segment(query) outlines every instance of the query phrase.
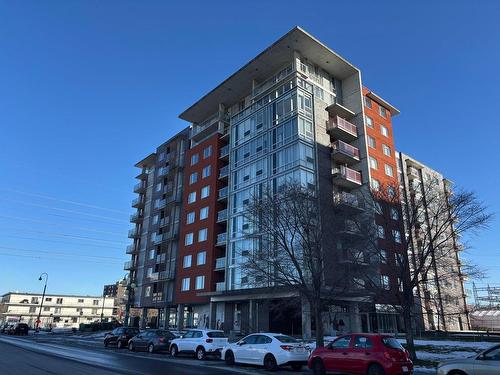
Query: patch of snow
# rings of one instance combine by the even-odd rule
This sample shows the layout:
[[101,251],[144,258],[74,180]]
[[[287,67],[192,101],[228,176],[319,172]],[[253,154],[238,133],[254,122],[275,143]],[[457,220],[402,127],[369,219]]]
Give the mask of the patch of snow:
[[[416,346],[424,346],[445,347],[443,348],[450,347],[458,348],[463,347],[470,348],[476,351],[481,351],[486,349],[496,344],[492,342],[474,342],[464,341],[442,340],[422,340],[418,339],[414,341]],[[406,343],[406,339],[397,339],[401,343]]]

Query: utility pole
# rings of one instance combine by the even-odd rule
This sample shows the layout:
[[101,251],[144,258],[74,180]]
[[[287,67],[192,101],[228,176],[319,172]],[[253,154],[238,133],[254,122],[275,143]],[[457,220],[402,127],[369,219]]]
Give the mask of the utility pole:
[[42,276],[45,276],[45,282],[43,291],[42,298],[39,311],[38,317],[36,323],[36,330],[38,333],[40,320],[45,295],[48,279],[48,274],[45,272],[44,272],[40,275],[39,280],[40,281],[42,281]]
[[101,312],[101,323],[103,323],[104,311],[105,302],[106,298],[106,294],[104,292],[103,294],[103,302]]

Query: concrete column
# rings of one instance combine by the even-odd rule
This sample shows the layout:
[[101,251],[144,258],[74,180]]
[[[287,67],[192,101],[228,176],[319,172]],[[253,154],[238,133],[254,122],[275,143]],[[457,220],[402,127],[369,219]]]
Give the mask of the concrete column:
[[301,314],[302,326],[302,335],[303,339],[310,339],[311,337],[311,310],[309,302],[304,298],[302,298]]
[[217,317],[217,303],[215,302],[210,302],[209,313],[209,325],[210,329],[216,329]]
[[146,328],[146,324],[148,319],[148,308],[143,308],[142,311],[140,325],[140,329],[144,329]]
[[362,328],[361,323],[361,318],[360,314],[359,305],[358,303],[353,302],[350,307],[350,322],[351,324],[350,331],[356,333],[361,332]]
[[251,333],[256,332],[255,317],[255,300],[249,300],[249,314],[248,329],[248,333]]
[[179,304],[177,308],[177,328],[178,330],[182,330],[184,327],[184,306],[183,304]]
[[166,306],[163,311],[164,311],[163,321],[163,325],[164,329],[168,329],[169,327],[169,322],[170,310],[170,306]]

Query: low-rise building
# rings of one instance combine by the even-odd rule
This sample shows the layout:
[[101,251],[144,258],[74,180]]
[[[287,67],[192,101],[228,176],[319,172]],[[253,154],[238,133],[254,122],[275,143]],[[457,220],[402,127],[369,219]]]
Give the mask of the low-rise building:
[[0,323],[7,322],[20,322],[27,323],[31,328],[35,328],[38,315],[40,314],[40,322],[39,327],[44,328],[77,328],[80,323],[89,323],[101,320],[101,313],[105,321],[113,317],[114,300],[110,298],[105,299],[101,296],[87,296],[46,294],[42,301],[42,294],[18,292],[10,292],[1,296],[0,307]]

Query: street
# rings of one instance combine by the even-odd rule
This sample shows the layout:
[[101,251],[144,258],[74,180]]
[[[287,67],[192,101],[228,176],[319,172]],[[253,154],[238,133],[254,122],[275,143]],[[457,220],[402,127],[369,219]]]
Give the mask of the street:
[[[104,348],[101,340],[68,335],[46,335],[22,337],[16,337],[1,335],[0,340],[0,374],[5,375],[36,375],[40,374],[67,375],[78,375],[89,374],[96,375],[125,374],[130,375],[183,374],[266,374],[267,372],[259,368],[251,366],[236,366],[228,368],[223,361],[211,359],[200,361],[196,360],[189,356],[174,358],[164,353],[153,354],[131,352],[127,350],[119,350],[115,348]],[[297,374],[290,369],[284,368],[276,372],[277,375]],[[429,374],[429,372],[416,371],[414,375]],[[307,369],[303,369],[299,374],[311,374]]]

